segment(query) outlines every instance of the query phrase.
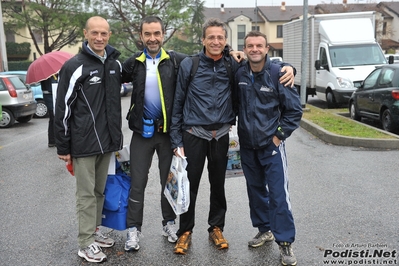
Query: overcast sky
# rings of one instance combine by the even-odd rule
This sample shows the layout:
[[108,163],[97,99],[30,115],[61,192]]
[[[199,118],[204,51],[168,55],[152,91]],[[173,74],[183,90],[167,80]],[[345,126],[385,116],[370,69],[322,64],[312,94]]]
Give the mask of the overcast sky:
[[[282,0],[225,0],[205,0],[204,6],[209,7],[219,7],[223,3],[225,7],[255,7],[255,3],[257,3],[257,6],[274,6],[281,5]],[[335,4],[342,3],[343,0],[308,0],[308,5],[315,5],[323,3],[333,3]],[[284,0],[287,6],[299,6],[303,5],[304,1],[302,0]],[[366,0],[347,0],[347,3],[377,3],[382,1]],[[390,1],[386,0],[384,1]]]

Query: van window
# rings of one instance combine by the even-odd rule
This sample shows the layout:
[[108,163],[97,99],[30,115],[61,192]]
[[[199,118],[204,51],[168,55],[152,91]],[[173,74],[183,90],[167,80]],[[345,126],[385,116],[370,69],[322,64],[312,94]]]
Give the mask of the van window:
[[331,62],[332,66],[337,67],[342,67],[364,65],[374,65],[385,64],[387,61],[378,44],[371,43],[369,44],[348,45],[330,46],[330,54]]
[[323,67],[328,65],[327,54],[326,49],[323,47],[321,47],[320,50],[320,67],[321,65],[324,69],[326,67]]

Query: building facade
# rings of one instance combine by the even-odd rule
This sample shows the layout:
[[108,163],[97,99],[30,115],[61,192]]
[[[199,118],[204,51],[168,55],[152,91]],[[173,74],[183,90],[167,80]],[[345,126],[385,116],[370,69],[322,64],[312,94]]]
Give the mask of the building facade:
[[[282,31],[282,25],[296,19],[302,18],[304,10],[303,6],[287,6],[284,1],[278,6],[258,6],[254,8],[230,8],[223,4],[218,8],[204,8],[204,14],[205,18],[215,17],[220,19],[225,22],[228,28],[228,43],[236,50],[242,50],[243,46],[243,38],[248,32],[255,29],[265,33],[268,39],[269,48],[269,56],[273,57],[275,56],[284,57],[283,46],[284,37]],[[363,4],[347,4],[346,0],[339,4],[321,4],[313,6],[308,6],[307,16],[315,14],[326,14],[352,12],[376,11],[375,34],[376,38],[385,53],[395,53],[399,52],[399,2],[386,2]]]

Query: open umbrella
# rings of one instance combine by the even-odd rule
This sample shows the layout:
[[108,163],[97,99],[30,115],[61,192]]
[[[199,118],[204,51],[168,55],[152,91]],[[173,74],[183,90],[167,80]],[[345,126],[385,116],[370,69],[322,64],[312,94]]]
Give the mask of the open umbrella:
[[49,78],[54,74],[58,73],[64,63],[72,57],[73,55],[67,52],[59,51],[55,51],[43,55],[33,62],[32,62],[27,71],[26,79],[26,83],[29,84],[36,83]]

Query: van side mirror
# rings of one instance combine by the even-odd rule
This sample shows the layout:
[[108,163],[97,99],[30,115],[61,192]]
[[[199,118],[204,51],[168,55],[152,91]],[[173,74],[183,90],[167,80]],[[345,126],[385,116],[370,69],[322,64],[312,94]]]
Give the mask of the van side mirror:
[[364,81],[359,81],[355,82],[352,83],[354,83],[354,87],[357,88],[362,88],[364,83]]
[[315,66],[316,70],[325,70],[329,71],[329,69],[328,65],[329,64],[323,65],[320,64],[320,60],[316,60],[315,62]]
[[316,60],[315,62],[315,66],[316,70],[320,70],[320,60]]
[[394,62],[394,56],[390,55],[392,56],[389,56],[388,61],[389,64],[393,64]]

